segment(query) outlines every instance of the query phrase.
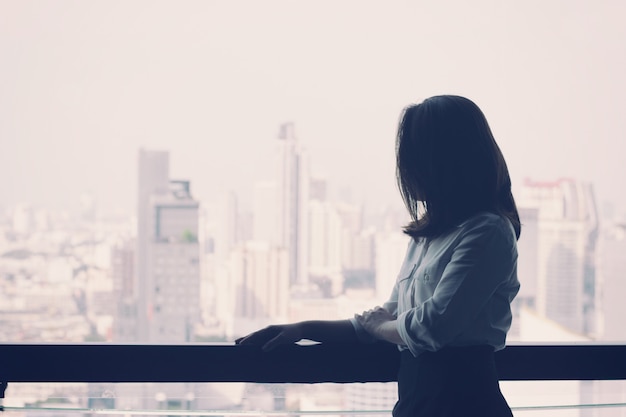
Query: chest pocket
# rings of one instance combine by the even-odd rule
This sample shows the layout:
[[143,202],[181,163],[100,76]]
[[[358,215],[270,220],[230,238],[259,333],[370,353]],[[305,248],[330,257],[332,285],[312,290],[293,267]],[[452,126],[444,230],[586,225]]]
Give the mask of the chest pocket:
[[437,282],[439,281],[436,268],[432,266],[421,268],[416,275],[415,280],[419,282],[419,284],[436,286]]
[[406,296],[406,304],[411,307],[418,307],[428,299],[432,297],[438,282],[439,281],[433,269],[429,267],[421,267],[419,268],[415,268],[412,279],[406,281],[404,288]]
[[448,263],[447,259],[441,256],[425,262],[420,268],[418,268],[415,273],[415,277],[416,285],[422,286],[426,289],[434,290],[441,280],[442,277]]
[[414,264],[408,264],[403,267],[399,273],[397,279],[397,283],[401,284],[408,280],[412,277],[415,272],[417,268],[417,263],[412,263]]
[[441,280],[446,264],[442,259],[433,259],[433,260],[422,265],[415,270],[413,282],[412,291],[414,299],[418,303],[422,303],[427,299],[433,296],[436,288]]

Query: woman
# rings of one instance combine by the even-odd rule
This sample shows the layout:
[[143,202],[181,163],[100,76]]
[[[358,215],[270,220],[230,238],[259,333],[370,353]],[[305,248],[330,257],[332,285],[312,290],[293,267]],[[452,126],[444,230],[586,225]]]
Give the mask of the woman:
[[278,345],[305,339],[327,342],[371,341],[382,340],[397,344],[401,352],[401,364],[398,376],[398,399],[393,416],[512,416],[511,412],[500,391],[494,361],[494,352],[503,348],[512,317],[510,304],[518,291],[516,242],[520,234],[520,221],[511,190],[511,183],[506,163],[481,110],[470,100],[457,96],[436,96],[405,109],[399,126],[396,147],[398,185],[412,221],[403,231],[411,237],[406,256],[389,301],[350,320],[328,321],[310,321],[268,327],[238,340],[238,344],[261,344],[266,351]]

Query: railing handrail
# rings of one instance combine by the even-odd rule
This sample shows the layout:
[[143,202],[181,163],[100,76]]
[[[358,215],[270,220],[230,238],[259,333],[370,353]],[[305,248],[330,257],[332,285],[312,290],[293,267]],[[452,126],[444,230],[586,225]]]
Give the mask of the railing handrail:
[[[325,344],[284,346],[266,354],[257,347],[228,344],[153,345],[149,344],[29,344],[8,343],[0,345],[0,381],[5,382],[249,382],[269,383],[374,382],[394,382],[400,357],[395,346],[385,343],[365,344]],[[500,380],[626,380],[626,344],[563,343],[558,344],[513,344],[495,354]]]

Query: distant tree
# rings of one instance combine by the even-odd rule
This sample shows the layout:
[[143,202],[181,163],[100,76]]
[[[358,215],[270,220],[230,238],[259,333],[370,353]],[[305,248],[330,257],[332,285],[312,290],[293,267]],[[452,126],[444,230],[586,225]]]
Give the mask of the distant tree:
[[193,243],[197,242],[197,237],[193,232],[188,229],[186,229],[183,233],[183,234],[182,238],[184,242],[191,243]]

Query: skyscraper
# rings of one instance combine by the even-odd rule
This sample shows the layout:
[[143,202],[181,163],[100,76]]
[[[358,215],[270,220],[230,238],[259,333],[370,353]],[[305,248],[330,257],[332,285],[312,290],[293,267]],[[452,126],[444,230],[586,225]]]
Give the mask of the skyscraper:
[[287,254],[284,249],[275,247],[265,242],[248,241],[240,245],[231,252],[230,263],[231,278],[235,287],[235,309],[234,314],[237,319],[256,320],[285,320],[287,315],[288,279]]
[[[527,180],[521,190],[519,207],[537,209],[536,231],[537,251],[536,255],[537,275],[537,287],[536,307],[539,313],[572,331],[587,335],[594,333],[597,318],[595,308],[595,295],[597,284],[595,276],[595,259],[598,223],[594,193],[591,184],[569,179],[563,179],[552,182],[536,182]],[[534,255],[520,250],[520,263],[526,262],[524,256],[528,255],[530,260]],[[529,268],[520,268],[528,272]]]
[[188,181],[171,181],[169,177],[167,152],[158,152],[141,150],[139,154],[139,195],[137,219],[138,226],[137,247],[137,290],[138,340],[144,342],[167,343],[178,343],[193,341],[193,327],[199,319],[200,274],[199,267],[198,223],[198,202],[192,198]]
[[340,217],[332,203],[315,200],[309,200],[309,241],[308,245],[309,251],[309,267],[310,279],[317,282],[325,287],[326,295],[336,296],[342,292],[343,288],[342,259],[342,234],[343,230]]
[[289,281],[291,285],[304,285],[308,284],[307,237],[307,231],[308,213],[307,215],[309,181],[308,162],[305,154],[298,144],[293,123],[286,123],[281,125],[278,137],[277,157],[278,183],[278,243],[288,250],[289,274]]
[[517,244],[518,250],[518,275],[521,285],[520,290],[514,301],[534,308],[536,305],[539,267],[538,266],[538,254],[539,238],[538,225],[539,207],[523,207],[519,206],[518,211],[522,225],[522,232]]
[[277,228],[277,224],[279,223],[277,205],[278,201],[277,192],[277,185],[276,181],[259,181],[254,184],[253,199],[253,231],[252,236],[253,240],[267,242],[276,245],[280,245],[280,241]]
[[[164,151],[151,151],[140,149],[138,156],[137,230],[134,268],[136,273],[132,287],[128,285],[128,276],[132,273],[133,263],[129,258],[133,251],[127,246],[120,246],[113,253],[115,287],[119,296],[115,328],[116,341],[129,342],[177,344],[194,341],[194,325],[200,321],[200,251],[198,242],[199,226],[199,203],[192,198],[189,181],[172,181],[169,176],[169,153]],[[116,406],[127,409],[190,408],[197,406],[203,396],[198,385],[191,383],[178,384],[160,383],[156,394],[157,384],[146,383],[137,385],[129,384],[118,388],[119,397],[115,399]]]
[[117,307],[114,321],[113,338],[115,342],[132,342],[137,340],[137,315],[135,275],[136,271],[135,265],[136,261],[136,243],[131,240],[120,240],[111,249],[111,276],[113,283],[114,299]]
[[602,327],[600,331],[602,340],[612,341],[626,340],[626,327],[623,322],[626,312],[626,305],[622,299],[626,293],[626,281],[623,276],[626,268],[626,222],[618,220],[609,220],[603,229],[600,240],[599,251],[600,274],[603,282],[603,291],[597,295],[601,304],[602,316]]
[[140,149],[138,156],[137,230],[136,265],[136,276],[134,294],[136,294],[137,323],[137,330],[136,341],[150,342],[150,336],[147,324],[149,314],[148,309],[152,307],[150,301],[151,295],[144,292],[149,289],[148,284],[150,274],[149,255],[152,227],[151,229],[150,203],[152,194],[166,194],[169,186],[169,153],[165,151],[151,151]]

